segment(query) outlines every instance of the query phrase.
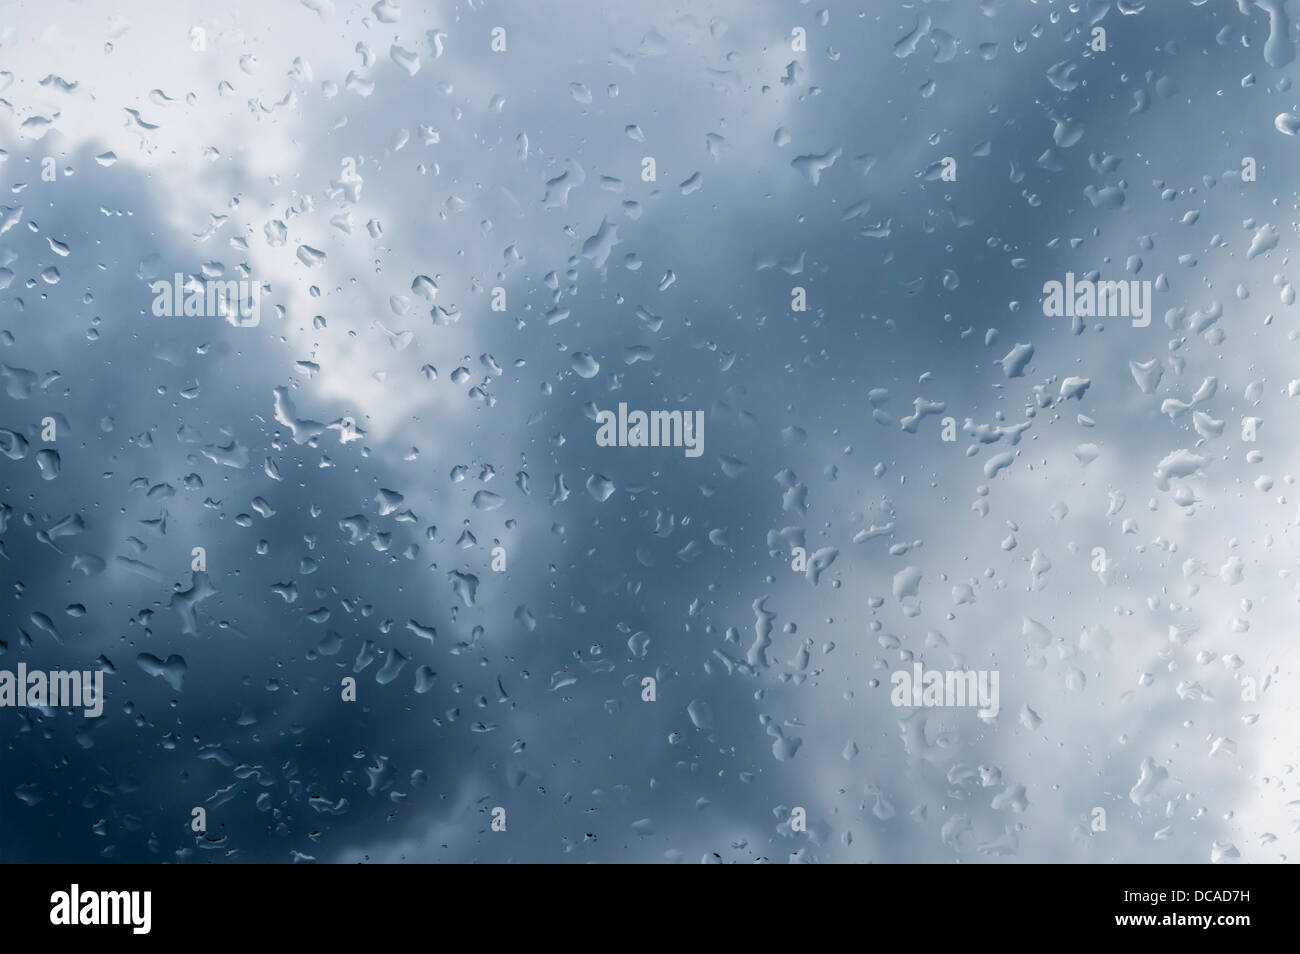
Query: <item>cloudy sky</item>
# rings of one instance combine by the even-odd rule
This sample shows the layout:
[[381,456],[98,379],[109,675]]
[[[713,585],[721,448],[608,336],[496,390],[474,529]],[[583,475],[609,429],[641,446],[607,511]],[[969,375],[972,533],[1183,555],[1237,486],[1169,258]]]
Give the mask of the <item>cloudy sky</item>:
[[[7,4],[0,40],[0,566],[7,601],[0,668],[105,670],[104,716],[53,707],[1,709],[0,858],[7,861],[355,862],[1280,862],[1296,852],[1298,501],[1295,490],[1300,334],[1288,245],[1296,233],[1294,37],[1284,0],[1020,2],[394,3],[75,3]],[[704,413],[704,449],[597,446],[596,414],[619,407]],[[999,712],[891,705],[892,673],[928,670],[997,672]],[[1152,320],[1045,315],[1044,284],[1075,279],[1150,282]],[[244,281],[258,287],[256,323],[155,315],[153,281]]]

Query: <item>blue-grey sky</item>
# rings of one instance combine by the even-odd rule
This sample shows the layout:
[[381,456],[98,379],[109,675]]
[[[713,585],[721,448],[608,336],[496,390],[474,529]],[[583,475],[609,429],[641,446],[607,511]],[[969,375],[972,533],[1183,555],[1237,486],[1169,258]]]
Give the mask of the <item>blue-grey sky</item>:
[[[1296,842],[1295,451],[1297,321],[1288,246],[1295,234],[1294,32],[1283,0],[1024,2],[393,3],[85,4],[7,4],[0,32],[0,451],[0,566],[7,603],[0,668],[105,669],[106,713],[0,708],[0,858],[11,861],[1280,862]],[[891,705],[891,675],[913,666],[999,673],[999,713]],[[1151,282],[1151,323],[1045,315],[1044,283],[1075,278]],[[154,315],[150,281],[246,280],[260,284],[258,323]],[[702,411],[704,449],[597,446],[597,411]],[[792,570],[795,546],[815,560],[811,572]]]

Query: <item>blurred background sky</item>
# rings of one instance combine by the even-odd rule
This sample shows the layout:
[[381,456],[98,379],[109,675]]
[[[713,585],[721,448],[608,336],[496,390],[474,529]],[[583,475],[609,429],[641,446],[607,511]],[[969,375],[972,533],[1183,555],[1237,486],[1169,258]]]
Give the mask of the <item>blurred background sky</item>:
[[[341,3],[51,3],[5,3],[0,34],[0,482],[5,668],[106,669],[105,716],[55,709],[0,710],[0,859],[7,861],[1278,862],[1297,839],[1296,433],[1300,343],[1289,246],[1296,233],[1294,35],[1283,0],[1065,2]],[[260,324],[154,316],[149,281],[178,274],[262,282]],[[1000,714],[893,708],[889,676],[912,665],[1000,672]],[[1067,274],[1154,283],[1153,322],[1044,317],[1043,285]],[[704,450],[597,447],[595,413],[618,406],[705,412]],[[820,555],[810,573],[791,570],[791,547]]]

